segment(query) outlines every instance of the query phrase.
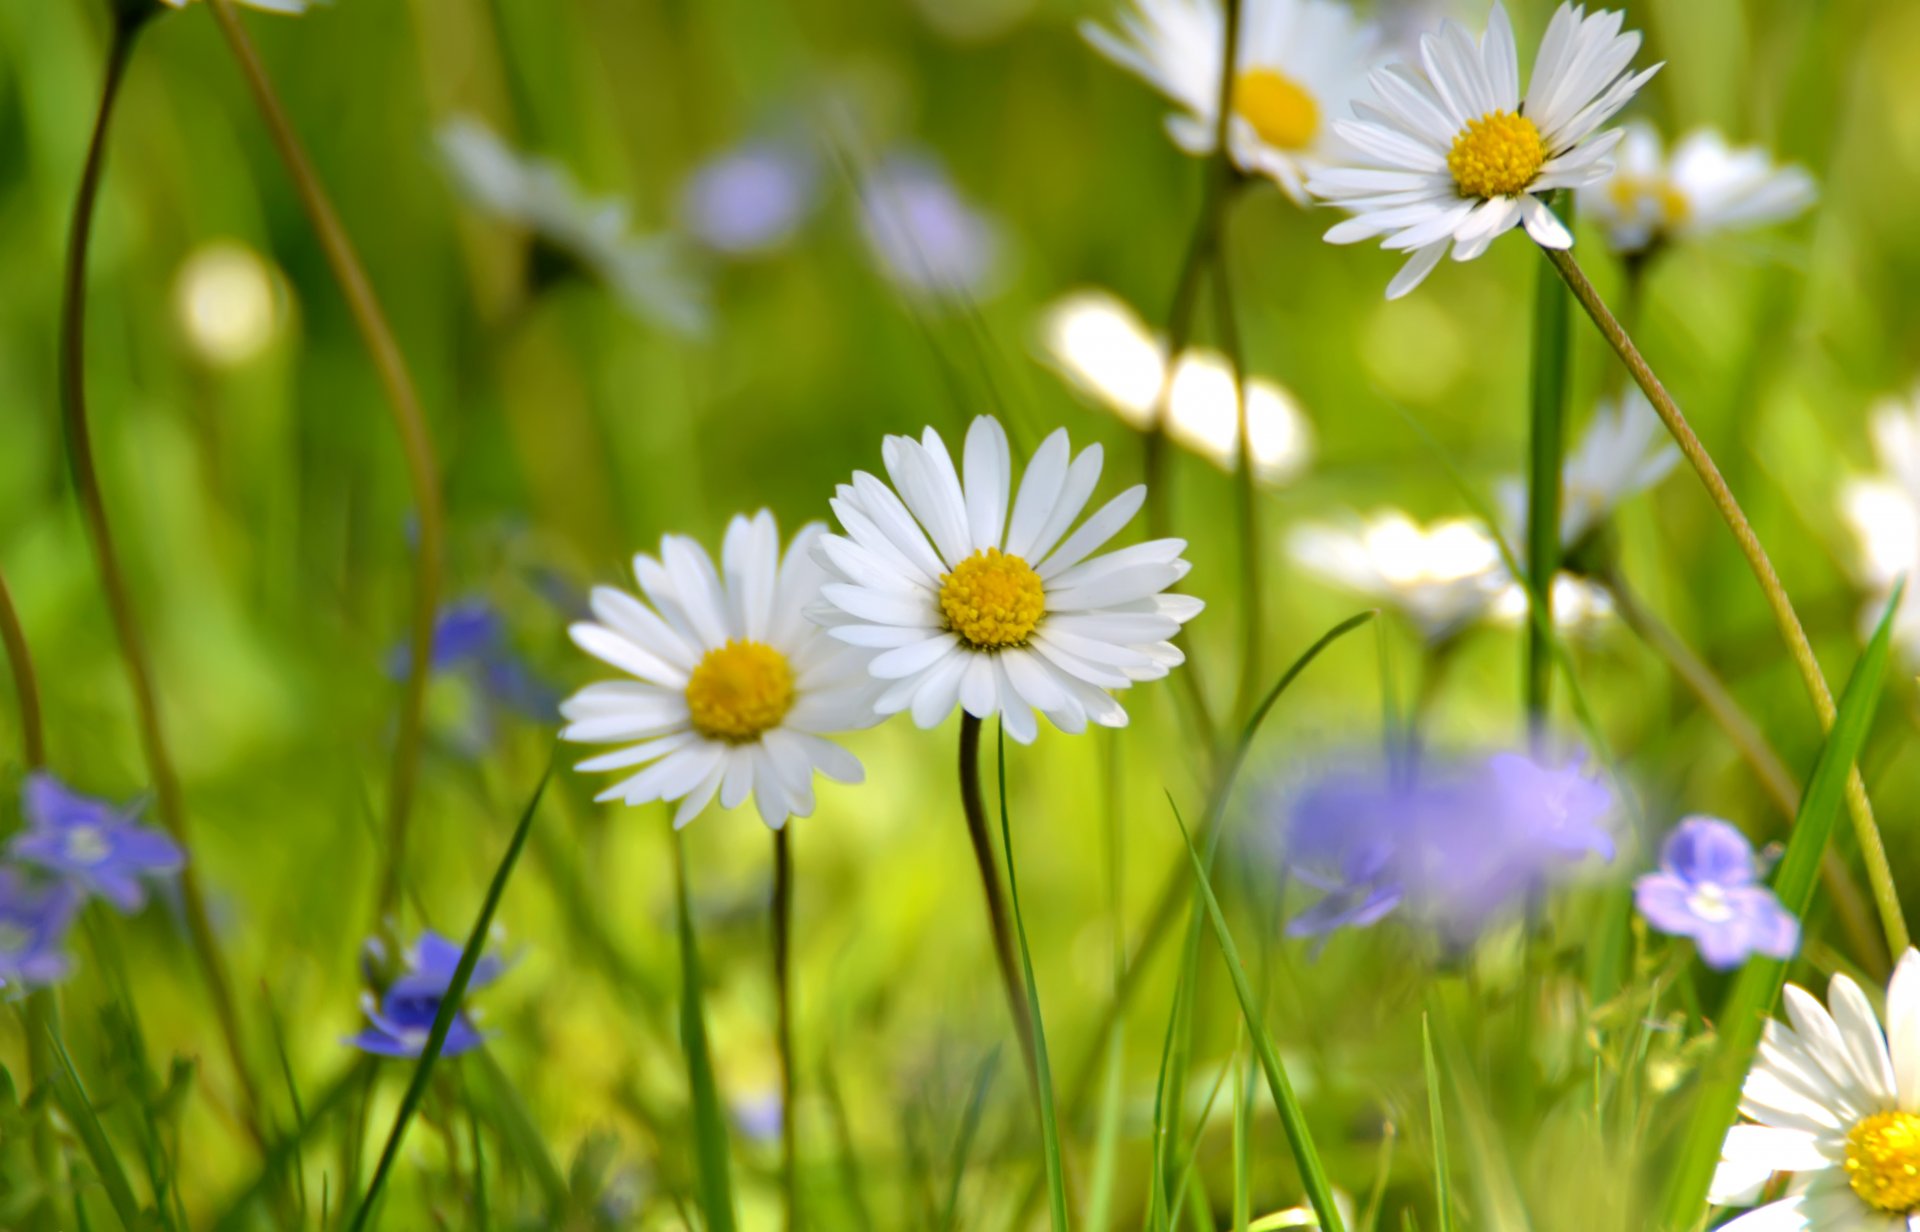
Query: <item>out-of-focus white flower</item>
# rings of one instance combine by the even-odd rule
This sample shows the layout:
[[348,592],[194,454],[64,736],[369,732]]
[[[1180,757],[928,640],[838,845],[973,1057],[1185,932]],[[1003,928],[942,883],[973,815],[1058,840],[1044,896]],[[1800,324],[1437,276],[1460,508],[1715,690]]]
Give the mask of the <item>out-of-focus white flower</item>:
[[[1563,633],[1585,633],[1604,625],[1615,615],[1615,606],[1610,592],[1601,584],[1567,573],[1555,576],[1551,597],[1554,626]],[[1492,622],[1505,627],[1523,627],[1528,620],[1528,597],[1525,587],[1518,581],[1509,580],[1496,596],[1488,614]]]
[[1503,7],[1495,2],[1479,41],[1454,21],[1422,39],[1419,68],[1392,64],[1370,74],[1375,99],[1353,106],[1357,119],[1336,124],[1338,134],[1360,152],[1358,157],[1316,172],[1308,190],[1355,215],[1326,232],[1327,241],[1345,244],[1382,236],[1382,247],[1412,254],[1386,290],[1389,300],[1407,294],[1425,278],[1449,249],[1458,261],[1476,258],[1499,236],[1520,225],[1544,248],[1567,249],[1574,237],[1549,209],[1543,195],[1603,178],[1622,130],[1598,131],[1659,67],[1632,74],[1627,69],[1641,42],[1638,32],[1621,33],[1623,15],[1562,3],[1547,26],[1525,93],[1521,93],[1513,28]]
[[[1636,388],[1617,398],[1600,403],[1576,447],[1564,459],[1562,476],[1561,544],[1571,550],[1603,524],[1620,504],[1662,480],[1681,459],[1651,405]],[[1502,486],[1500,494],[1511,535],[1523,540],[1527,511],[1527,493],[1524,481],[1512,480]]]
[[[1859,547],[1857,574],[1870,596],[1862,615],[1863,627],[1869,628],[1878,620],[1898,580],[1920,574],[1920,393],[1918,389],[1911,403],[1889,400],[1874,410],[1870,429],[1883,474],[1847,481],[1840,493],[1841,512],[1855,533]],[[1895,618],[1894,638],[1913,662],[1920,662],[1920,606],[1908,594]]]
[[[299,15],[327,1],[325,0],[235,0],[241,6],[261,11],[289,15]],[[177,9],[184,8],[195,0],[160,0],[161,3]]]
[[[1296,204],[1309,204],[1304,181],[1339,150],[1332,121],[1346,115],[1355,96],[1362,93],[1378,40],[1374,28],[1359,21],[1347,5],[1333,0],[1243,0],[1237,42],[1227,143],[1235,165],[1246,173],[1269,176]],[[1200,157],[1213,152],[1217,131],[1225,16],[1219,0],[1136,0],[1120,18],[1118,34],[1088,20],[1080,27],[1085,38],[1108,59],[1143,78],[1182,109],[1165,121],[1169,136],[1186,152]]]
[[1401,512],[1388,509],[1352,525],[1306,524],[1294,528],[1289,545],[1294,561],[1327,580],[1402,610],[1429,640],[1440,641],[1483,616],[1508,582],[1496,541],[1479,521],[1448,518],[1423,527]]
[[237,241],[223,240],[206,244],[191,253],[176,275],[174,286],[175,312],[186,340],[201,359],[217,367],[239,366],[258,356],[274,341],[284,322],[285,288],[277,269],[253,249]]
[[817,207],[820,197],[820,170],[809,150],[796,144],[760,139],[724,151],[698,166],[682,188],[679,208],[685,229],[709,249],[732,255],[748,255],[774,251],[791,239]]
[[[1139,430],[1151,427],[1166,379],[1166,347],[1129,306],[1105,291],[1085,290],[1064,296],[1043,312],[1039,340],[1045,358],[1077,389]],[[1230,364],[1218,352],[1192,347],[1183,353],[1167,393],[1168,436],[1230,472],[1237,465],[1239,412]],[[1246,380],[1247,422],[1256,476],[1267,484],[1281,484],[1303,470],[1312,453],[1312,427],[1288,390],[1262,377]]]
[[441,156],[460,193],[483,213],[525,229],[603,283],[636,316],[681,334],[699,334],[707,324],[706,288],[689,267],[683,241],[669,234],[638,235],[631,232],[629,206],[619,198],[587,198],[565,170],[550,160],[522,155],[477,120],[461,116],[443,124],[436,135]]
[[859,194],[863,230],[881,271],[902,291],[928,298],[979,298],[993,290],[1003,257],[1004,242],[997,224],[962,198],[939,164],[918,153],[895,153],[884,158],[863,176]]
[[1811,206],[1818,196],[1811,174],[1797,166],[1778,166],[1767,151],[1759,146],[1733,147],[1713,128],[1699,128],[1677,143],[1668,155],[1656,130],[1646,122],[1628,124],[1611,176],[1580,190],[1580,209],[1605,227],[1611,247],[1623,253],[1641,253],[1664,242],[1697,239],[1715,232],[1770,225],[1793,218]]

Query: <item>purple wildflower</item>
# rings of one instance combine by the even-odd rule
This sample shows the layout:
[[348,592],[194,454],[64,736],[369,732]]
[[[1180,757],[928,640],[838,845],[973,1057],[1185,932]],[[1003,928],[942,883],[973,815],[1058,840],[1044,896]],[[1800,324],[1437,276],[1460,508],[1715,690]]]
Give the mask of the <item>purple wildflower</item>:
[[[555,695],[512,650],[504,622],[495,608],[483,600],[469,600],[444,607],[436,621],[429,661],[434,673],[454,673],[469,676],[488,699],[533,718],[545,720],[557,704]],[[389,670],[395,678],[405,677],[411,666],[410,648],[403,642],[391,654]],[[486,733],[483,725],[475,743],[484,744]]]
[[79,903],[78,893],[63,883],[35,884],[19,869],[0,867],[0,987],[11,985],[30,987],[52,984],[64,978],[71,964],[63,951],[65,936]]
[[119,807],[74,792],[49,773],[38,770],[28,776],[22,789],[23,811],[29,826],[10,843],[12,857],[44,868],[83,893],[101,895],[123,913],[137,912],[147,900],[143,876],[177,874],[184,865],[184,853],[166,833],[138,824],[134,808]]
[[731,1110],[734,1122],[741,1133],[751,1141],[765,1143],[779,1140],[784,1122],[784,1106],[780,1094],[775,1091],[767,1091],[734,1101]]
[[728,150],[703,163],[689,178],[681,193],[681,212],[687,230],[711,250],[732,255],[749,255],[776,250],[796,233],[819,202],[819,170],[806,148],[776,141],[756,141]]
[[1545,888],[1556,873],[1589,853],[1612,859],[1614,842],[1602,823],[1612,807],[1611,792],[1573,767],[1546,767],[1519,755],[1502,753],[1472,761],[1439,761],[1404,774],[1366,763],[1338,767],[1305,784],[1288,802],[1277,845],[1286,874],[1323,896],[1287,924],[1288,935],[1322,937],[1341,928],[1364,928],[1398,912],[1453,945],[1465,945]]
[[1752,846],[1739,830],[1723,820],[1701,816],[1684,817],[1662,845],[1661,870],[1641,876],[1635,883],[1636,907],[1652,927],[1669,934],[1693,939],[1704,963],[1721,971],[1738,966],[1753,954],[1778,959],[1790,958],[1798,948],[1799,922],[1759,880],[1759,869]]
[[[417,1058],[424,1050],[460,960],[464,947],[430,930],[425,930],[404,956],[406,968],[377,999],[371,992],[362,996],[362,1008],[371,1024],[345,1042],[376,1055]],[[486,1038],[463,1008],[454,1017],[442,1048],[442,1055],[454,1056],[478,1048]],[[505,968],[498,956],[483,955],[474,967],[466,991],[470,993],[494,981]]]
[[897,154],[888,157],[866,175],[861,187],[862,222],[870,246],[883,272],[902,290],[921,296],[962,298],[983,295],[995,280],[1002,253],[1002,238],[995,223],[961,197],[940,165],[921,155]]

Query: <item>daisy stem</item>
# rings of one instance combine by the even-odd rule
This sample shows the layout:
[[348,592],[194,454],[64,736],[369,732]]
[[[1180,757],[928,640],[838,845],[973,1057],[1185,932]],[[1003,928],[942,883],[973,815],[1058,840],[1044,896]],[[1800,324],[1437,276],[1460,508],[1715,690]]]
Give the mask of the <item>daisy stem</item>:
[[789,829],[784,826],[773,831],[774,856],[773,913],[773,951],[777,999],[777,1029],[782,1081],[781,1125],[784,1226],[790,1232],[798,1226],[796,1088],[793,1031],[791,932],[793,908],[793,862]]
[[1547,641],[1553,626],[1552,607],[1553,581],[1559,571],[1561,556],[1561,486],[1569,361],[1569,305],[1565,292],[1544,269],[1537,282],[1533,316],[1526,571],[1533,582],[1528,595],[1544,607],[1544,619],[1527,622],[1524,640],[1524,708],[1531,737],[1537,744],[1548,718],[1553,656]]
[[[1798,668],[1824,731],[1832,729],[1836,712],[1833,696],[1794,608],[1764,548],[1707,450],[1628,334],[1608,308],[1569,251],[1542,248],[1547,257],[1660,416],[1726,522],[1761,587],[1781,635]],[[1897,956],[1909,946],[1909,934],[1884,846],[1858,768],[1850,769],[1845,788],[1846,801],[1890,954]]]
[[[1616,568],[1610,566],[1602,577],[1623,622],[1654,652],[1693,695],[1739,752],[1776,808],[1790,823],[1799,806],[1799,789],[1763,733],[1705,661],[1639,599]],[[1879,946],[1870,912],[1861,891],[1835,852],[1825,852],[1819,872],[1853,952],[1864,957],[1876,955]],[[1881,976],[1885,975],[1875,962],[1864,964]]]
[[1032,1093],[1038,1101],[1041,1089],[1033,1026],[1014,946],[1013,931],[1007,905],[999,880],[980,781],[979,755],[982,720],[963,713],[960,733],[959,768],[962,805],[985,899],[999,973],[1025,1061]]
[[423,715],[444,550],[444,525],[434,447],[411,376],[364,267],[290,121],[259,56],[246,33],[231,0],[210,0],[210,8],[243,74],[373,362],[391,410],[405,459],[418,527],[418,554],[410,635],[409,669],[404,688],[386,806],[387,832],[377,904],[384,917],[398,902],[423,733]]
[[[166,741],[152,669],[113,536],[92,448],[85,391],[86,265],[112,120],[138,34],[148,17],[159,9],[119,6],[116,12],[96,116],[74,205],[66,257],[60,330],[60,388],[63,425],[72,479],[131,686],[141,741],[153,782],[159,819],[182,849],[191,851],[183,796]],[[197,861],[189,857],[178,878],[190,941],[203,972],[243,1101],[242,1121],[257,1146],[265,1141],[259,1120],[260,1099],[246,1059],[236,1006],[202,893]]]
[[40,769],[45,763],[45,743],[37,680],[24,630],[4,578],[0,575],[0,635],[13,676],[18,697],[25,764],[29,770]]

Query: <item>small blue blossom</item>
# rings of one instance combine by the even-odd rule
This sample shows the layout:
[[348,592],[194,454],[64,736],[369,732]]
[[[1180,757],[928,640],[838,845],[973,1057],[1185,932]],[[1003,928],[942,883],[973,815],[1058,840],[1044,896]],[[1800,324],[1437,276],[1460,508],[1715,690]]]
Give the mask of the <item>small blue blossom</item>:
[[49,773],[38,770],[27,777],[22,791],[23,811],[29,827],[13,839],[9,851],[14,858],[43,868],[82,892],[102,896],[124,914],[139,911],[147,899],[143,877],[177,874],[185,863],[184,854],[170,836],[136,822],[136,809],[115,806],[74,792]]
[[1613,806],[1612,792],[1575,766],[1551,767],[1517,754],[1500,753],[1469,761],[1432,761],[1412,771],[1364,762],[1337,766],[1300,785],[1286,800],[1274,847],[1287,876],[1322,896],[1286,924],[1289,936],[1322,938],[1341,928],[1364,928],[1398,912],[1451,945],[1465,945],[1545,888],[1556,874],[1590,853],[1610,861],[1614,842],[1604,823]]
[[[558,698],[513,651],[501,616],[492,605],[482,600],[469,600],[444,607],[436,622],[430,652],[430,666],[435,674],[459,674],[470,679],[487,699],[532,718],[546,720],[558,703]],[[412,662],[410,647],[404,642],[391,652],[388,671],[397,679],[407,676]],[[477,716],[480,728],[475,737],[478,744],[485,744],[485,723]]]
[[735,1101],[731,1109],[734,1122],[743,1136],[754,1142],[765,1143],[780,1139],[784,1121],[784,1108],[782,1099],[778,1091],[767,1091]]
[[1004,244],[997,224],[961,197],[940,165],[921,154],[894,154],[881,161],[863,180],[860,190],[862,221],[868,243],[882,271],[905,293],[935,298],[978,298],[990,290],[998,275]]
[[0,986],[37,987],[63,980],[71,965],[63,949],[66,934],[77,909],[80,895],[64,883],[34,883],[20,869],[0,867]]
[[[405,971],[390,983],[383,995],[363,994],[362,1008],[371,1024],[345,1042],[366,1052],[392,1057],[417,1057],[423,1052],[459,963],[463,946],[427,929],[404,954]],[[453,1019],[442,1048],[442,1055],[457,1055],[477,1048],[487,1039],[463,1008]],[[505,968],[501,958],[484,954],[476,964],[466,990],[470,993],[494,981]]]
[[1640,877],[1635,884],[1635,903],[1642,916],[1658,931],[1693,939],[1704,963],[1721,971],[1737,967],[1753,954],[1778,959],[1790,958],[1798,949],[1799,923],[1769,888],[1759,883],[1759,867],[1751,844],[1739,830],[1723,820],[1701,816],[1685,817],[1669,835],[1662,849],[1660,870]]
[[713,251],[739,256],[763,253],[779,248],[800,229],[819,201],[819,169],[809,150],[799,145],[763,139],[739,146],[709,159],[692,173],[681,192],[681,211],[687,231]]

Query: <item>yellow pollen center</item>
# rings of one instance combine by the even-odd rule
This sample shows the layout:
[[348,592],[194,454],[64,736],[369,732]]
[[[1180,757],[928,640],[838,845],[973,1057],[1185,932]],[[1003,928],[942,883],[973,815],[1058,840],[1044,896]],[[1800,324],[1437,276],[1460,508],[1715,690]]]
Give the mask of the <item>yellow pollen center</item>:
[[1651,177],[1647,178],[1619,175],[1612,182],[1610,194],[1615,205],[1623,214],[1635,214],[1644,207],[1651,206],[1653,214],[1661,227],[1671,228],[1686,222],[1692,208],[1687,197],[1664,178]]
[[1844,1166],[1850,1186],[1861,1199],[1879,1211],[1905,1213],[1920,1207],[1920,1115],[1903,1112],[1885,1112],[1866,1117],[1848,1133]]
[[1497,109],[1467,123],[1467,127],[1456,135],[1446,162],[1462,197],[1485,198],[1517,195],[1533,184],[1547,156],[1538,128],[1525,116]]
[[1020,557],[1002,553],[998,548],[985,548],[969,556],[942,578],[938,601],[951,629],[974,647],[994,649],[1025,644],[1045,612],[1044,589],[1038,574]]
[[1290,77],[1271,69],[1252,69],[1240,73],[1235,80],[1232,101],[1233,110],[1252,127],[1266,145],[1282,150],[1301,150],[1310,146],[1320,127],[1320,110],[1312,95]]
[[690,676],[685,692],[693,727],[708,738],[740,743],[753,740],[782,721],[794,703],[794,674],[785,656],[765,643],[749,640],[732,640],[705,655]]

